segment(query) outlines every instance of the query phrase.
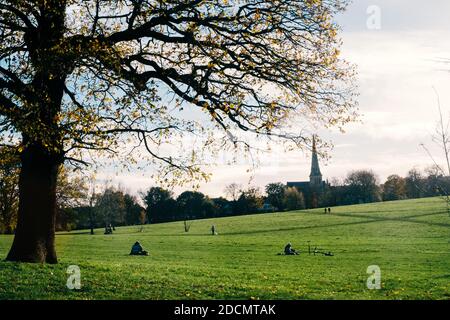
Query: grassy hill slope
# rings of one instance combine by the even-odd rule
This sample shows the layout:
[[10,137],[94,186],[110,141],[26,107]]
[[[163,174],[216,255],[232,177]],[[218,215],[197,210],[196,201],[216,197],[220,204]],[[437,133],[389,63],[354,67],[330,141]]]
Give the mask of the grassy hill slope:
[[[139,227],[121,227],[112,235],[104,235],[101,229],[92,236],[87,232],[58,233],[57,248],[60,261],[59,265],[37,265],[0,262],[0,299],[247,299],[450,299],[450,218],[441,199],[412,200],[333,208],[331,215],[325,215],[321,209],[284,213],[279,213],[193,221],[190,232],[185,234],[182,222],[146,226],[141,233]],[[382,289],[371,291],[366,288],[367,268],[371,265],[379,265],[382,273]],[[70,291],[66,287],[68,265],[78,265],[81,270],[82,290]],[[151,254],[147,257],[128,256],[131,246],[137,239]],[[277,256],[288,241],[303,252],[298,256]],[[5,257],[12,241],[12,236],[0,236],[0,257]],[[311,246],[334,252],[334,257],[307,254],[308,240]],[[211,236],[209,231],[212,224],[216,225],[219,236]]]

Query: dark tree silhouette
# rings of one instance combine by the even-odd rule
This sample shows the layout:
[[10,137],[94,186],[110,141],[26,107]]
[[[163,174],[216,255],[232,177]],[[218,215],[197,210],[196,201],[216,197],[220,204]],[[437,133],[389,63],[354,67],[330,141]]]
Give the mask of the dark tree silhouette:
[[274,206],[277,210],[282,211],[283,211],[285,206],[284,202],[286,187],[284,184],[280,183],[271,183],[267,185],[266,184],[265,190],[267,195],[267,199],[270,204]]
[[397,175],[390,175],[385,182],[382,187],[383,189],[383,201],[390,201],[401,200],[406,198],[406,184],[405,179]]
[[[79,166],[86,165],[101,157],[98,153],[114,156],[129,156],[127,163],[143,157],[139,152],[147,152],[149,161],[161,164],[161,178],[164,182],[203,179],[209,177],[197,165],[200,161],[194,155],[179,151],[170,155],[162,146],[190,133],[206,137],[205,145],[210,147],[211,141],[227,142],[231,146],[248,143],[235,133],[241,130],[258,135],[286,138],[298,145],[309,143],[297,127],[291,132],[286,125],[294,114],[323,125],[341,126],[354,118],[352,91],[352,69],[339,58],[338,26],[333,23],[333,16],[344,9],[347,1],[329,0],[215,1],[191,0],[2,0],[0,4],[0,121],[1,143],[16,148],[21,160],[19,214],[15,238],[7,259],[17,261],[57,263],[54,242],[56,203],[56,178],[59,167],[66,162]],[[212,120],[212,124],[196,123],[182,111],[183,107],[191,112],[203,112]],[[217,137],[218,128],[223,130],[223,137]],[[206,128],[215,135],[205,134]]]
[[142,198],[145,204],[147,217],[150,223],[161,222],[170,220],[170,214],[174,214],[174,210],[176,210],[177,206],[176,202],[173,198],[173,194],[171,191],[164,189],[160,187],[151,187],[147,192],[142,195]]
[[348,199],[349,203],[369,203],[374,202],[381,201],[381,191],[379,185],[377,176],[375,174],[372,170],[356,170],[349,173],[345,179],[346,189],[346,196]]

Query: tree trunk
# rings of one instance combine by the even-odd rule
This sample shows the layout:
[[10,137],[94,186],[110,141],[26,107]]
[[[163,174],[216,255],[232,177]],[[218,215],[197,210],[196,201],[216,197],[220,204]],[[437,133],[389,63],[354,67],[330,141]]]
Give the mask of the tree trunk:
[[19,190],[20,194],[19,201],[18,222],[14,241],[6,260],[13,261],[40,263],[57,263],[56,251],[54,245],[55,233],[56,205],[56,186],[58,169],[61,163],[60,159],[56,156],[49,154],[44,147],[37,144],[32,144],[25,149],[21,156],[22,165],[20,174],[19,185]]

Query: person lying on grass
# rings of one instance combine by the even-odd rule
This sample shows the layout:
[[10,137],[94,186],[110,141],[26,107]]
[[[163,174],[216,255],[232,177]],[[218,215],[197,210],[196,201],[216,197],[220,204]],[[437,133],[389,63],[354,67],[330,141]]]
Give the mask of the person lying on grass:
[[137,240],[134,245],[133,245],[131,250],[130,255],[143,255],[147,256],[148,254],[148,252],[144,250],[143,249],[143,248]]

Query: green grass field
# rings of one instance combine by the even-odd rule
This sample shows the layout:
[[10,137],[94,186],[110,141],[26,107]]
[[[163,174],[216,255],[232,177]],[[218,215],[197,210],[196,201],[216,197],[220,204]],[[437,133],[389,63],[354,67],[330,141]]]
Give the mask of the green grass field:
[[[59,265],[40,265],[0,262],[0,299],[450,299],[450,219],[443,201],[439,199],[413,200],[333,208],[332,215],[325,215],[321,209],[315,210],[193,221],[190,233],[185,233],[182,222],[145,226],[144,231],[139,233],[139,227],[121,227],[112,235],[104,235],[101,229],[92,236],[86,232],[76,231],[57,234],[57,249],[60,261]],[[382,290],[368,290],[366,286],[368,276],[366,272],[368,265],[379,265],[382,273]],[[68,265],[78,265],[81,270],[82,289],[77,292],[66,288]],[[136,239],[151,253],[148,257],[127,255]],[[307,254],[307,240],[311,245],[334,252],[334,257]],[[281,256],[277,255],[290,240],[296,249],[304,251],[298,256]],[[0,236],[0,256],[5,257],[12,241],[12,236]],[[214,222],[220,235],[211,236],[208,231]]]

